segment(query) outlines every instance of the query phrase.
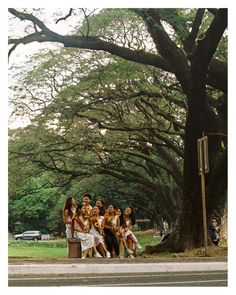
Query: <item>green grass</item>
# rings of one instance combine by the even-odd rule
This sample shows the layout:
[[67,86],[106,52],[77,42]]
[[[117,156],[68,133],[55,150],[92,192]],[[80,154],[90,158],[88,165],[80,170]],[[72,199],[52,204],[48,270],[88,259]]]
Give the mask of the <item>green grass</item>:
[[67,256],[67,254],[66,249],[59,248],[55,249],[51,248],[51,249],[39,247],[36,246],[30,249],[27,247],[22,247],[17,249],[13,248],[9,248],[8,254],[9,256],[9,258],[62,258]]
[[137,236],[138,240],[141,245],[143,249],[144,250],[146,246],[150,245],[151,246],[157,245],[159,243],[160,239],[161,238],[153,238],[153,235],[147,234],[149,235],[143,236]]
[[63,240],[41,241],[15,241],[13,240],[8,242],[8,254],[9,258],[60,258],[67,257],[67,246],[66,241],[64,238]]
[[[39,241],[20,241],[10,240],[8,243],[8,252],[9,258],[45,258],[50,259],[63,258],[67,258],[67,244],[66,239],[57,239],[59,240]],[[140,231],[134,232],[139,241],[142,247],[142,250],[138,250],[138,253],[140,253],[144,250],[147,245],[153,246],[159,243],[160,238],[153,238],[154,230],[149,230],[145,231]],[[156,256],[165,258],[186,257],[198,257],[202,255],[204,249],[203,248],[199,249],[193,249],[191,252],[190,250],[182,253],[160,253],[156,255],[142,256],[145,257],[156,257]],[[214,246],[208,247],[208,254],[213,257],[220,256],[227,256],[227,243],[225,242],[218,247]]]
[[[66,239],[58,239],[60,240],[38,241],[20,241],[10,240],[8,243],[8,254],[9,258],[63,258],[67,257],[67,246]],[[159,239],[153,237],[153,232],[149,231],[143,232],[140,231],[135,233],[144,251],[146,245],[154,245],[158,243]]]

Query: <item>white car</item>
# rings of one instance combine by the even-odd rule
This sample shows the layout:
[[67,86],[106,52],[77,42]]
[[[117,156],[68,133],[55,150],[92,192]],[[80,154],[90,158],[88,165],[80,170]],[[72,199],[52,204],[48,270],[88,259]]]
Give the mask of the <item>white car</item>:
[[21,234],[14,235],[14,239],[17,240],[36,240],[34,241],[40,240],[42,239],[42,235],[40,231],[27,231]]

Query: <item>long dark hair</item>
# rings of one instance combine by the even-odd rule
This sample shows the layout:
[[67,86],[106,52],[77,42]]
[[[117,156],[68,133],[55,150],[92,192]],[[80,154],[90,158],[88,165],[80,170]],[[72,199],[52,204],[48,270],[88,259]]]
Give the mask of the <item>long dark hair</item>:
[[129,216],[131,220],[131,224],[134,225],[136,221],[135,218],[134,214],[134,210],[132,206],[131,206],[126,207],[131,209],[131,211],[130,216]]
[[74,218],[72,220],[72,226],[71,224],[73,233],[74,231],[74,223],[76,219],[82,229],[84,228],[84,224],[83,223],[77,216],[80,216],[82,212],[81,211],[82,206],[83,208],[83,204],[79,204],[76,208],[76,210]]
[[68,214],[71,218],[73,215],[73,213],[71,209],[72,205],[72,199],[75,197],[67,197],[67,198],[64,205],[63,210],[63,217],[66,209],[67,211],[68,209]]
[[113,206],[113,207],[115,211],[117,207],[116,206],[114,203],[110,203],[107,208],[108,210],[109,206]]
[[81,209],[84,205],[82,204],[78,204],[77,206],[75,215],[81,215],[82,212]]
[[116,211],[118,209],[121,211],[121,215],[119,216],[120,222],[120,226],[124,225],[125,224],[124,219],[123,213],[124,215],[123,210],[123,209],[119,207],[117,208],[116,207]]
[[95,204],[96,206],[97,201],[100,201],[102,205],[101,209],[99,206],[100,211],[99,214],[99,215],[104,216],[105,212],[105,203],[103,199],[97,199]]

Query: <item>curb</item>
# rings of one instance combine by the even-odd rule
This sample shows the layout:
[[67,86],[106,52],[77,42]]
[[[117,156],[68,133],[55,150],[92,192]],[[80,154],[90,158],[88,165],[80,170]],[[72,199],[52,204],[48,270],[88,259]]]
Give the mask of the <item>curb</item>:
[[163,263],[139,263],[131,264],[127,263],[117,264],[112,263],[108,264],[45,264],[33,264],[13,265],[9,265],[9,275],[21,275],[25,274],[36,275],[43,275],[58,274],[56,275],[65,274],[72,274],[113,273],[135,273],[158,272],[178,272],[201,271],[227,271],[227,262],[184,262],[180,263],[176,262],[167,262]]

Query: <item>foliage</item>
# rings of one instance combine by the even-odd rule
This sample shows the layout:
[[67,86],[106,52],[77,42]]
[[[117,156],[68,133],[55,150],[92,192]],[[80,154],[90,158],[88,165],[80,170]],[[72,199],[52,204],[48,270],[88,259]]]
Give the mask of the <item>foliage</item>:
[[[53,198],[53,194],[55,193],[55,189],[45,189],[30,195],[26,195],[13,201],[9,201],[9,207],[10,217],[9,224],[10,232],[15,223],[20,223],[26,224],[27,227],[23,230],[35,229],[39,230],[48,227],[47,221],[49,208],[51,208],[55,202],[55,198]],[[14,230],[19,230],[19,226],[18,228]]]

